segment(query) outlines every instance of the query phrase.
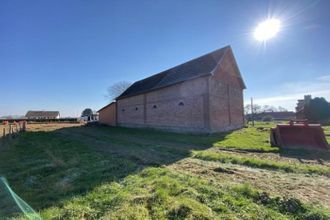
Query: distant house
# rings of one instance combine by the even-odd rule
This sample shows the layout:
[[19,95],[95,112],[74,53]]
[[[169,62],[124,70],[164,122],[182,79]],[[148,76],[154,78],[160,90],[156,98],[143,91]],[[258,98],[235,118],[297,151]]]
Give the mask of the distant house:
[[99,123],[111,126],[116,126],[116,103],[114,102],[111,103],[105,106],[98,111],[99,115]]
[[80,121],[87,122],[87,123],[92,122],[97,122],[99,119],[99,115],[98,113],[94,113],[88,116],[82,116],[80,117]]
[[28,111],[25,116],[28,119],[32,119],[33,121],[33,119],[37,120],[42,119],[59,119],[60,115],[60,112],[58,111]]
[[84,109],[81,115],[80,120],[88,123],[90,122],[94,122],[98,121],[99,117],[99,114],[91,109],[89,108],[85,108],[87,109]]
[[296,110],[296,118],[299,119],[304,119],[306,118],[305,113],[305,106],[309,104],[309,103],[312,98],[312,96],[310,95],[306,95],[305,94],[304,99],[299,99],[297,103]]
[[[245,85],[230,46],[222,48],[172,68],[138,81],[133,84],[117,98],[115,104],[111,104],[100,110],[100,118],[103,118],[103,114],[113,114],[104,121],[126,127],[143,127],[156,128],[184,132],[212,133],[237,129],[243,127],[244,123],[243,100],[243,92]],[[115,105],[116,110],[113,109]]]

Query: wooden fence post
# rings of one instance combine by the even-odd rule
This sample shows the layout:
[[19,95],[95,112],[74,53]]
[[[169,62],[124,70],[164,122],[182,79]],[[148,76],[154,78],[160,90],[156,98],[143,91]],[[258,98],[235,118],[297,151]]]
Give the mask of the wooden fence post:
[[23,126],[22,124],[23,131],[26,131],[26,126],[27,122],[25,121],[23,121]]

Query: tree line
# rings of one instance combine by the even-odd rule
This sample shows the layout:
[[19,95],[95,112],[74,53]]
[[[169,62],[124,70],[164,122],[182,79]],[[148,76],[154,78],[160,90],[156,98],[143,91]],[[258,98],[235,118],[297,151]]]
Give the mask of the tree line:
[[[253,107],[253,113],[256,114],[264,112],[286,112],[289,111],[285,108],[281,106],[276,107],[271,105],[263,105],[254,104]],[[244,111],[246,115],[252,113],[251,108],[251,104],[248,104],[244,106]]]

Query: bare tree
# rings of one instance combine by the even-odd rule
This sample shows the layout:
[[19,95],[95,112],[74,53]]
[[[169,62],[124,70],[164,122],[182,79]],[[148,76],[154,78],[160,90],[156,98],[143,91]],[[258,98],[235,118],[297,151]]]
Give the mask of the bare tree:
[[251,106],[252,105],[248,104],[244,106],[244,114],[247,115],[251,113]]
[[117,82],[108,87],[107,92],[106,98],[107,98],[112,101],[122,94],[131,84],[130,82],[124,81],[120,81],[118,82]]
[[281,106],[279,106],[278,109],[278,111],[282,112],[286,112],[289,111],[285,108]]
[[[253,107],[253,113],[256,114],[261,112],[262,107],[260,105],[256,104],[254,104]],[[245,114],[250,114],[252,113],[251,108],[251,104],[248,104],[244,106],[244,110]]]
[[276,112],[277,110],[277,108],[271,105],[265,105],[262,107],[262,111],[265,112]]
[[260,113],[261,111],[261,106],[257,104],[254,104],[253,107],[253,112],[256,113]]

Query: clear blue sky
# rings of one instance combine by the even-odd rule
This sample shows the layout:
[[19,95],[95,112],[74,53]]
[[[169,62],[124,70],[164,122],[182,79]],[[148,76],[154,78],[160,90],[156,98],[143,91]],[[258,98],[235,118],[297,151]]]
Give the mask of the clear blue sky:
[[[28,110],[60,110],[63,116],[77,116],[84,108],[89,107],[97,110],[108,102],[104,97],[107,87],[116,82],[124,80],[133,82],[227,45],[231,45],[247,86],[244,99],[255,97],[257,103],[279,105],[292,109],[295,105],[296,99],[305,93],[330,98],[330,1],[312,1],[308,0],[290,1],[254,1],[250,0],[234,1],[187,1],[174,0],[122,1],[59,0],[53,1],[0,0],[0,115],[23,114]],[[281,19],[283,27],[278,35],[263,45],[253,38],[253,31],[257,24],[269,16]]]

